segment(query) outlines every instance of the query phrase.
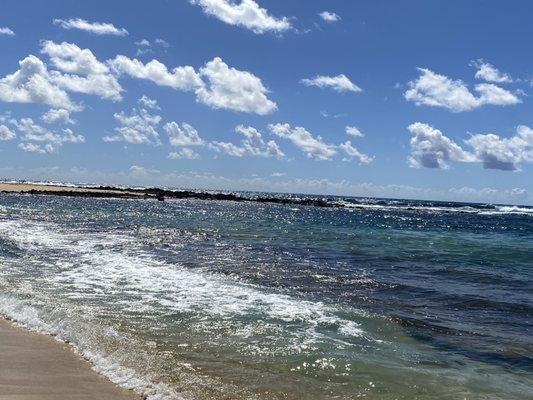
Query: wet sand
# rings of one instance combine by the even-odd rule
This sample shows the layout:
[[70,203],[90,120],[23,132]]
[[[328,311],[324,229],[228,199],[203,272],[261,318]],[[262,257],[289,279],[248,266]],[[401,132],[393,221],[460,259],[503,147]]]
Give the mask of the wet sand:
[[4,319],[0,318],[0,400],[141,400],[131,391],[120,388],[103,376],[92,370],[90,364],[73,352],[67,344],[59,342],[50,336],[33,333],[17,326]]

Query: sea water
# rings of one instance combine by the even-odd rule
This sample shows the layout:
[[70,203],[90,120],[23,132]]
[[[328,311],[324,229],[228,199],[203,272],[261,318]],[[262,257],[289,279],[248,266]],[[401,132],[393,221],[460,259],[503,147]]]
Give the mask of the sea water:
[[31,329],[50,334],[68,342],[100,372],[118,384],[152,399],[527,399],[533,398],[533,208],[523,207],[398,200],[327,198],[335,207],[294,206],[252,202],[212,201],[190,199],[161,202],[146,200],[98,199],[0,194],[0,313]]

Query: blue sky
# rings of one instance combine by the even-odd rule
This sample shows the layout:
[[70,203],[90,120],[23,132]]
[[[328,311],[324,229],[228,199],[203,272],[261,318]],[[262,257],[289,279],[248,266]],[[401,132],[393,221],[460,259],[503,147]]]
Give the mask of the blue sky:
[[2,1],[0,11],[0,177],[6,179],[30,179],[135,185],[281,191],[533,204],[533,118],[530,101],[533,57],[527,38],[533,34],[529,18],[533,9],[529,1],[513,1],[504,10],[498,1],[310,1],[238,0],[96,1]]

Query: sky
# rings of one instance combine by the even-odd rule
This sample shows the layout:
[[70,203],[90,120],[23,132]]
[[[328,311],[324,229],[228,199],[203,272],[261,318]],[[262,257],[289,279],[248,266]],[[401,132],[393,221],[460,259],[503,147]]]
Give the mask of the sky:
[[531,95],[533,78],[532,26],[530,22],[533,6],[530,1],[468,1],[212,0],[126,0],[78,2],[51,0],[2,0],[0,7],[0,178],[226,190],[246,190],[524,204],[533,204],[533,120]]

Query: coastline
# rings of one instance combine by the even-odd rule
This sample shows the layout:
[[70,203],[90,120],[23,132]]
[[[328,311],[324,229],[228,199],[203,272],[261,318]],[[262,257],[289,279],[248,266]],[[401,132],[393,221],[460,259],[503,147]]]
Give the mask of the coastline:
[[322,199],[298,198],[284,198],[272,196],[258,197],[249,197],[233,193],[226,193],[206,191],[180,190],[172,190],[157,188],[123,188],[108,186],[99,186],[91,187],[70,185],[31,183],[20,183],[0,182],[0,193],[10,193],[40,195],[50,195],[76,197],[109,198],[148,199],[152,199],[163,201],[166,199],[185,199],[216,200],[281,204],[311,206],[331,208],[340,206]]
[[112,400],[140,400],[141,398],[132,391],[120,387],[92,369],[91,364],[75,353],[68,344],[55,340],[52,336],[33,332],[0,316],[0,367],[0,399],[32,400],[37,398],[41,400],[87,400],[91,399]]

